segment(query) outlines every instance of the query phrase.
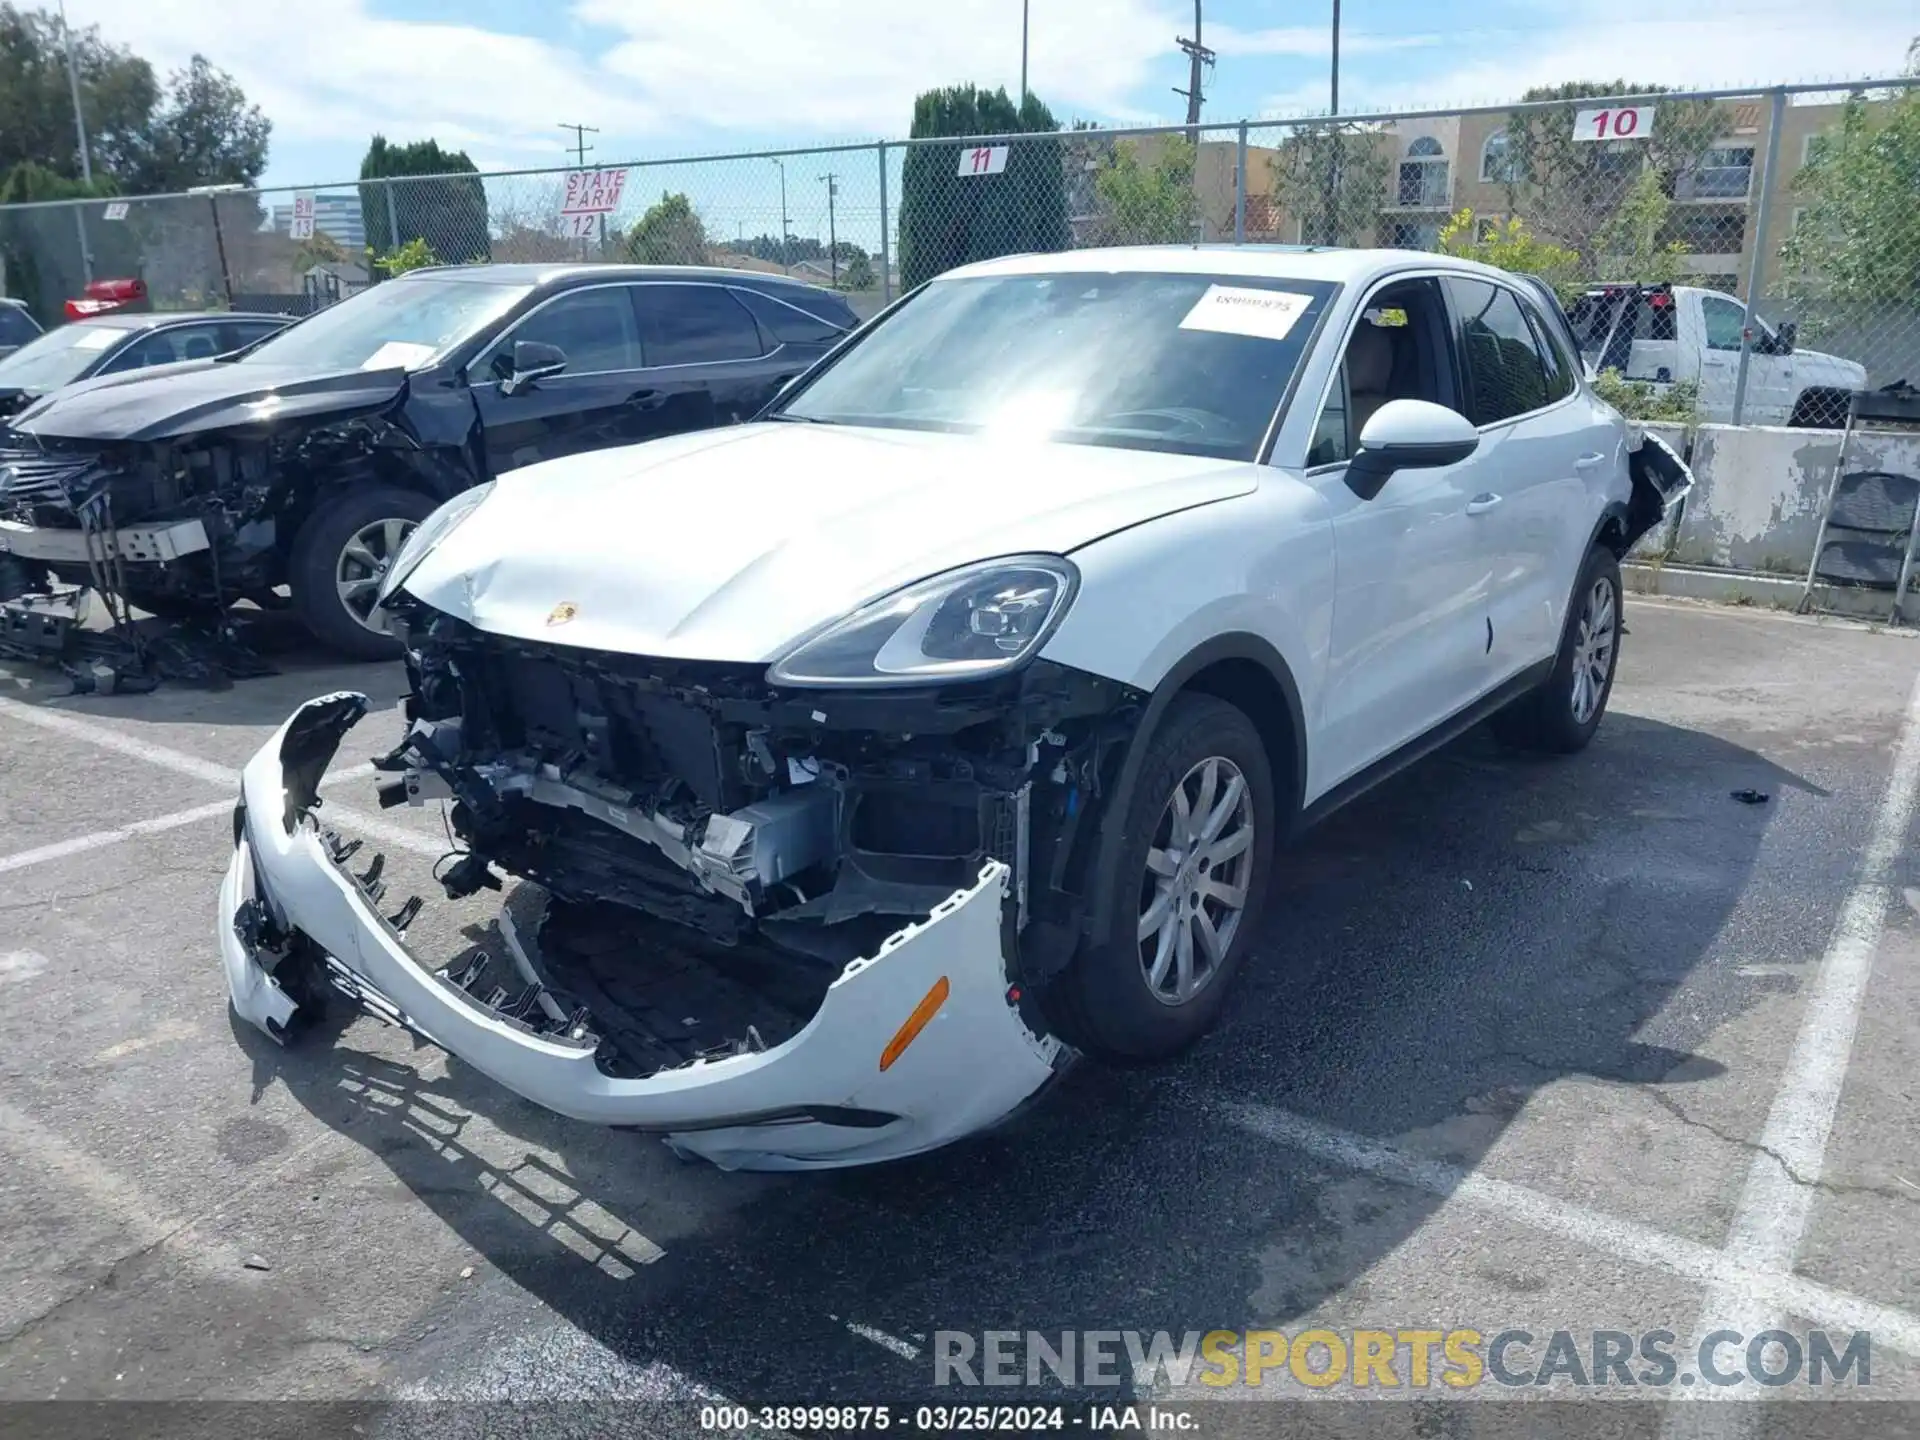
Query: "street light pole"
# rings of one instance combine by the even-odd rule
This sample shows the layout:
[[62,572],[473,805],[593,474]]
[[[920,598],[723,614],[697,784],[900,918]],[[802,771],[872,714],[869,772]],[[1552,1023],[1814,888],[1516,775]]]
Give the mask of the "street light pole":
[[782,228],[781,243],[781,261],[783,268],[790,272],[791,268],[790,238],[790,227],[787,205],[786,180],[783,160],[778,157],[769,157],[780,171],[780,185]]

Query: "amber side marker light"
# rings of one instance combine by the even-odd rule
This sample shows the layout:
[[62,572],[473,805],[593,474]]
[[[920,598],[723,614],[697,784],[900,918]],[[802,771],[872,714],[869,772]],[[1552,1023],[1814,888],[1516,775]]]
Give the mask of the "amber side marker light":
[[879,1068],[883,1073],[896,1062],[932,1019],[950,995],[950,985],[947,977],[941,976],[917,1005],[883,1051],[879,1063]]

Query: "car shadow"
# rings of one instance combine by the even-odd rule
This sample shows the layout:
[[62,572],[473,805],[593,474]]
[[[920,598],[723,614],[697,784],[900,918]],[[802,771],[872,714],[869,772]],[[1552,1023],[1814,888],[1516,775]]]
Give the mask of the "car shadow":
[[[1747,749],[1711,735],[1616,713],[1582,758],[1550,761],[1511,757],[1477,731],[1368,794],[1280,854],[1266,928],[1217,1031],[1168,1065],[1122,1069],[1083,1064],[1007,1128],[916,1159],[860,1170],[782,1177],[736,1176],[668,1160],[650,1140],[571,1123],[527,1105],[461,1064],[374,1058],[338,1040],[284,1053],[240,1026],[263,1085],[284,1082],[319,1120],[353,1138],[502,1273],[605,1349],[608,1367],[673,1375],[736,1403],[1061,1398],[1062,1388],[1043,1370],[1035,1387],[967,1394],[934,1386],[937,1331],[1187,1331],[1279,1327],[1350,1286],[1430,1218],[1443,1196],[1379,1186],[1356,1199],[1352,1177],[1233,1124],[1236,1107],[1259,1106],[1473,1167],[1542,1088],[1571,1075],[1670,1087],[1721,1073],[1697,1047],[1778,981],[1718,964],[1714,945],[1748,888],[1782,792],[1825,793]],[[423,1393],[462,1397],[459,1355],[419,1354]],[[474,1153],[473,1116],[485,1116],[508,1152]],[[1118,1383],[1079,1397],[1119,1402],[1136,1393],[1123,1360]],[[1731,798],[1745,788],[1777,797],[1757,806]]]

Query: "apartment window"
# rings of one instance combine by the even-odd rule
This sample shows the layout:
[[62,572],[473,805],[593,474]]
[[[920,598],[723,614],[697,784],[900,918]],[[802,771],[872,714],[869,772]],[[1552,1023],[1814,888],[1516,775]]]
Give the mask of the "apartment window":
[[1482,148],[1480,170],[1480,179],[1487,183],[1516,183],[1523,178],[1519,157],[1514,153],[1511,133],[1503,127],[1489,135]]
[[1692,197],[1745,197],[1750,191],[1756,149],[1751,146],[1716,146],[1704,151],[1690,179],[1690,189]]
[[1688,254],[1738,254],[1742,251],[1747,218],[1744,209],[1714,209],[1677,211],[1671,219],[1662,237],[1664,243],[1678,242]]
[[1442,208],[1448,203],[1449,169],[1443,148],[1438,141],[1430,137],[1419,137],[1409,144],[1405,157],[1399,164],[1396,203],[1402,206],[1424,208]]
[[1397,221],[1388,226],[1388,247],[1422,251],[1432,251],[1438,249],[1439,235],[1439,226],[1437,222],[1425,221]]

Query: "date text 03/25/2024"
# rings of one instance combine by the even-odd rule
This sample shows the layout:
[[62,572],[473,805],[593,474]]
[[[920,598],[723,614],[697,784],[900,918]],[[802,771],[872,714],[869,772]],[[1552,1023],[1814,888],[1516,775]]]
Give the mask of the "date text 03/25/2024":
[[1196,1430],[1198,1418],[1189,1411],[1172,1407],[1112,1404],[1075,1407],[1056,1405],[980,1405],[924,1405],[911,1408],[879,1405],[747,1406],[702,1406],[700,1421],[702,1430],[725,1432],[770,1430],[847,1431],[881,1431],[897,1429],[921,1433],[1001,1433],[1085,1431],[1099,1433],[1132,1430],[1172,1433]]

